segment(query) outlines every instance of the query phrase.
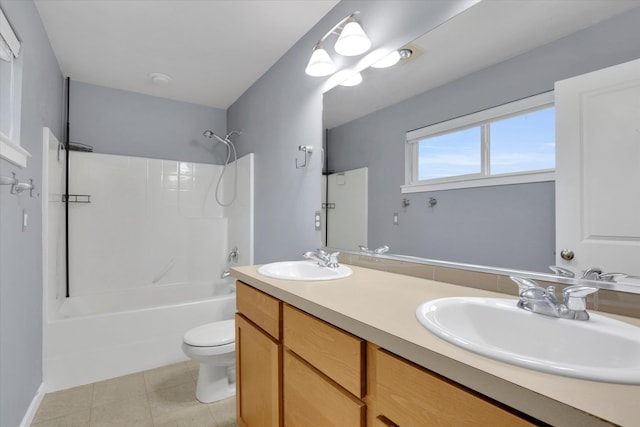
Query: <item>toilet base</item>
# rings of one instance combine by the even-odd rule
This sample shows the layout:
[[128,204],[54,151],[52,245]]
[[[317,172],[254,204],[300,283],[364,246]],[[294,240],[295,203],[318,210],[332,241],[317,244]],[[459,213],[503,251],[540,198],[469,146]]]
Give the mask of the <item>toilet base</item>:
[[229,370],[233,367],[213,366],[201,363],[199,369],[196,391],[196,396],[197,400],[203,403],[211,403],[236,395],[235,373],[235,369]]

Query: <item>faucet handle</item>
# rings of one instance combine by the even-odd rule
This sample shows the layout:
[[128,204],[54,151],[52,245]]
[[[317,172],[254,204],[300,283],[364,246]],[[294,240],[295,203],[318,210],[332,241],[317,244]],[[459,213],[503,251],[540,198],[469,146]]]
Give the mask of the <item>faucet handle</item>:
[[375,249],[373,252],[378,255],[383,254],[389,251],[389,248],[386,244]]
[[565,306],[569,309],[576,311],[586,311],[586,297],[598,291],[598,288],[579,285],[566,287],[562,292]]
[[624,273],[603,273],[599,275],[599,280],[611,282],[615,282],[616,277],[617,278],[621,278],[628,277],[628,275]]
[[549,269],[555,273],[557,275],[563,277],[567,277],[571,278],[575,277],[575,274],[571,271],[562,267],[556,266],[549,266]]
[[547,291],[536,282],[534,280],[516,276],[510,276],[510,279],[518,286],[519,290],[518,294],[521,295],[525,292],[530,291],[534,291],[538,292],[540,291],[545,292]]
[[338,258],[340,254],[339,250],[338,252],[334,252],[330,254],[329,255],[329,261],[327,265],[328,267],[333,268],[338,268],[339,266]]

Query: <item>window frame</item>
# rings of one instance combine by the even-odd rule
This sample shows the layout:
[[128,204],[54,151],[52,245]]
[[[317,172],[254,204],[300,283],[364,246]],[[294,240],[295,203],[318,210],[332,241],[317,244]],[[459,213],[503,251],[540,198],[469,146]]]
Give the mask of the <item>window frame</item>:
[[[547,169],[489,175],[490,146],[488,124],[554,106],[554,92],[550,91],[495,107],[428,126],[407,132],[405,148],[405,184],[401,186],[401,193],[410,193],[464,188],[468,188],[536,182],[555,181],[555,169]],[[481,173],[454,176],[420,181],[418,177],[418,164],[419,160],[418,151],[419,141],[432,137],[472,128],[481,127]]]
[[[22,64],[19,55],[21,47],[21,43],[12,27],[2,9],[0,7],[0,41],[2,52],[0,56],[0,61],[4,61],[8,58],[10,70],[10,82],[3,82],[9,85],[10,99],[9,98],[10,120],[9,126],[15,131],[6,134],[0,128],[0,158],[23,168],[27,167],[27,159],[32,155],[20,145],[21,102],[22,68]],[[20,76],[14,76],[17,72]]]

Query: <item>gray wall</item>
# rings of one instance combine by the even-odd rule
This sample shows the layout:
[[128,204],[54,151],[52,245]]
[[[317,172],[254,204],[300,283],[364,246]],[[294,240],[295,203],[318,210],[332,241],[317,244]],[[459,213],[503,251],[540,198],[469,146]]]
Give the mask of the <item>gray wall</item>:
[[[42,322],[41,195],[30,199],[26,193],[18,197],[10,195],[8,187],[2,186],[0,190],[0,426],[18,426],[42,381]],[[23,43],[23,73],[21,127],[21,145],[32,154],[26,169],[19,168],[0,159],[0,175],[6,176],[15,171],[20,179],[34,178],[36,188],[41,188],[42,148],[42,126],[50,127],[58,138],[62,138],[63,90],[63,79],[34,3],[29,0],[14,1],[0,0],[1,6]],[[21,232],[21,219],[23,208],[29,213],[29,225],[26,232]]]
[[[640,57],[640,25],[640,7],[629,12],[557,41],[455,81],[331,130],[328,149],[330,170],[340,171],[369,166],[369,245],[374,247],[383,244],[389,245],[392,252],[445,260],[540,271],[545,271],[555,261],[555,208],[553,183],[540,183],[408,194],[402,195],[399,188],[404,182],[404,132],[551,90],[555,81],[620,63]],[[400,225],[392,226],[392,212],[399,212]],[[429,210],[426,200],[434,196],[439,203]],[[408,209],[401,208],[401,200],[405,197],[412,201]]]
[[[229,108],[227,125],[229,129],[242,129],[243,133],[237,141],[241,153],[255,152],[255,262],[259,263],[288,259],[300,259],[303,252],[321,245],[320,233],[314,230],[314,212],[320,209],[322,158],[322,93],[326,78],[308,77],[304,71],[314,45],[329,29],[344,17],[356,10],[361,11],[360,19],[372,41],[373,48],[395,48],[416,38],[427,30],[438,25],[470,1],[420,2],[403,0],[389,1],[357,1],[343,0],[297,43],[266,73]],[[299,156],[298,145],[311,145],[315,148],[309,168],[295,169],[295,159]],[[334,58],[339,67],[355,62],[347,58]]]
[[227,156],[222,144],[212,144],[212,140],[203,136],[204,130],[209,129],[222,136],[226,135],[226,114],[225,110],[151,96],[71,80],[70,89],[70,141],[87,144],[93,146],[94,152],[183,161],[221,164]]

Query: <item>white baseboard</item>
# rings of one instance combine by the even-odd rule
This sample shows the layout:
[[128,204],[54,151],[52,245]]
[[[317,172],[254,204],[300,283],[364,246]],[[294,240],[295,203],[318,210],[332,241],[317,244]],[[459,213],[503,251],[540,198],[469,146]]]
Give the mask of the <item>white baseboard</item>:
[[45,394],[44,387],[44,383],[41,383],[36,393],[36,394],[28,408],[26,413],[21,422],[20,427],[29,427],[32,423],[35,417],[37,411],[42,401]]

